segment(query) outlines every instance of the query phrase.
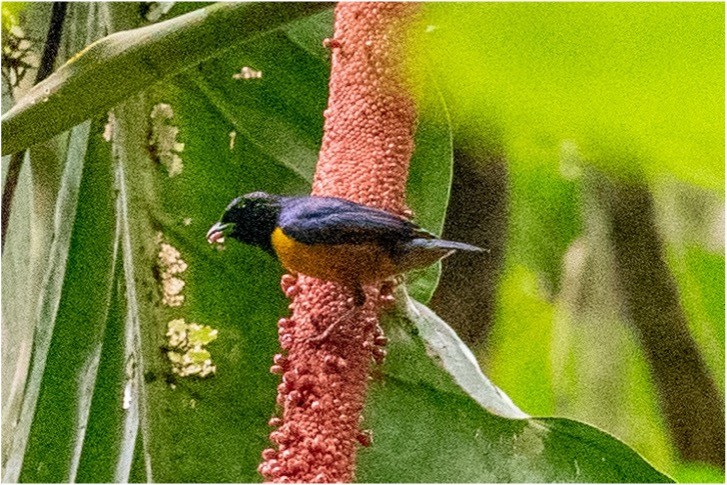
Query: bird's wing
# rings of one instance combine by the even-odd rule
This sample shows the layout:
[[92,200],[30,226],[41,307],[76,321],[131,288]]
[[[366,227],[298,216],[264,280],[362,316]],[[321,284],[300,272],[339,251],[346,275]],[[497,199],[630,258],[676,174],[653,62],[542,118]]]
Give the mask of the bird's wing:
[[307,244],[358,244],[376,242],[389,246],[419,237],[433,237],[408,220],[382,210],[364,206],[342,199],[330,197],[300,197],[287,199],[283,204],[283,208],[279,220],[279,225],[285,234],[300,242]]

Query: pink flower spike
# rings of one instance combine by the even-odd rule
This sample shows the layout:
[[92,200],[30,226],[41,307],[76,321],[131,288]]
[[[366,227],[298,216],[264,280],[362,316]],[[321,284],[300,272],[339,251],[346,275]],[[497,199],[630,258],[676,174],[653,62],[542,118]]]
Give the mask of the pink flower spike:
[[[265,480],[276,483],[314,483],[349,482],[354,479],[356,452],[359,446],[371,445],[371,434],[360,429],[361,414],[373,359],[383,360],[385,340],[379,329],[379,313],[391,299],[391,283],[384,283],[383,296],[379,284],[364,289],[367,297],[364,305],[355,309],[351,289],[339,284],[321,281],[304,275],[284,275],[280,286],[291,301],[292,316],[279,320],[280,344],[287,351],[284,363],[275,358],[275,373],[284,368],[283,383],[278,388],[277,404],[282,407],[282,424],[270,434],[271,441],[280,445],[280,452],[267,452],[259,469]],[[416,114],[414,102],[404,85],[400,70],[405,29],[420,8],[416,3],[364,3],[342,2],[335,7],[335,33],[327,45],[331,48],[332,60],[328,106],[324,113],[324,134],[312,191],[313,195],[340,197],[400,214],[406,214],[404,199],[410,157],[413,151]]]

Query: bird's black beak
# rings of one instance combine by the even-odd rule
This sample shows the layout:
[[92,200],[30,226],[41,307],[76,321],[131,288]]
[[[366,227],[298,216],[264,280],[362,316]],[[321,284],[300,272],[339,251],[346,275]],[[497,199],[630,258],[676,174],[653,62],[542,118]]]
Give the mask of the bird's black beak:
[[226,223],[218,222],[209,229],[207,235],[207,239],[210,244],[219,243],[224,242],[224,237],[231,233],[234,227],[234,223]]

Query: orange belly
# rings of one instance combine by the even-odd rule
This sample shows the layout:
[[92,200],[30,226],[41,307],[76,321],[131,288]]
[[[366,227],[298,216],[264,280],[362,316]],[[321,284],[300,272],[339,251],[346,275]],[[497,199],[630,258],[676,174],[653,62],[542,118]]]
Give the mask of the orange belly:
[[283,233],[280,228],[276,228],[271,237],[272,245],[280,261],[287,270],[315,277],[323,280],[347,283],[370,283],[382,280],[398,274],[396,266],[385,250],[376,244],[340,244],[332,245],[320,244],[308,245],[295,241]]

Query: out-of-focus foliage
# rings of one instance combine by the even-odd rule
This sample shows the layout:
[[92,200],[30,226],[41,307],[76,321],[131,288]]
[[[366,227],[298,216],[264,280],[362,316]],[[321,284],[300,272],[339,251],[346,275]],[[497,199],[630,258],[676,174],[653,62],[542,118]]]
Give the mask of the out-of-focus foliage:
[[[613,282],[612,263],[607,256],[605,235],[596,233],[595,237],[575,239],[564,257],[560,291],[554,295],[549,289],[546,273],[533,268],[512,247],[500,288],[498,313],[489,345],[478,350],[478,354],[490,377],[527,411],[536,415],[566,415],[593,423],[621,438],[680,481],[722,481],[724,476],[721,470],[681,462],[678,458],[659,407],[658,395],[641,346],[623,312],[623,304]],[[682,244],[668,237],[668,260],[676,279],[682,304],[687,314],[690,330],[706,362],[712,378],[724,392],[724,254],[718,238],[706,244]],[[692,196],[687,205],[699,205],[710,200],[714,211],[709,223],[721,234],[720,213],[724,209],[718,198],[697,189],[688,189]],[[689,210],[658,198],[657,206],[672,223],[690,221]],[[669,191],[681,190],[673,184],[666,184]],[[520,202],[513,198],[511,204],[516,205]],[[668,233],[668,224],[661,227]]]
[[562,140],[574,140],[583,152],[583,157],[624,176],[643,170],[650,175],[674,174],[679,179],[723,191],[724,167],[724,4],[715,3],[690,4],[620,3],[539,3],[439,4],[428,4],[421,42],[426,46],[426,58],[435,60],[433,67],[440,82],[458,98],[460,117],[492,118],[498,122],[512,163],[551,164],[557,160]]
[[414,68],[434,73],[447,96],[460,144],[485,146],[485,153],[503,153],[509,163],[510,191],[508,198],[510,225],[506,262],[499,291],[498,313],[489,343],[476,351],[492,379],[529,413],[573,416],[596,424],[628,442],[648,458],[683,481],[723,481],[723,471],[680,462],[669,435],[643,349],[628,320],[615,278],[607,215],[592,202],[598,187],[585,174],[594,168],[622,181],[647,179],[654,195],[658,229],[689,325],[711,375],[724,395],[724,4],[490,3],[486,4],[427,4],[425,18],[416,38]]
[[724,393],[725,361],[725,309],[724,202],[720,195],[682,184],[669,181],[657,186],[655,192],[657,217],[666,245],[668,261],[678,284],[682,303],[689,320],[692,333],[702,349],[707,364],[715,381]]

